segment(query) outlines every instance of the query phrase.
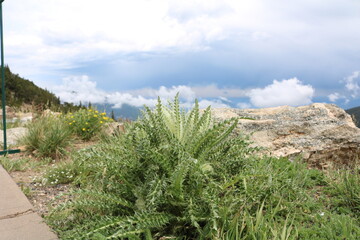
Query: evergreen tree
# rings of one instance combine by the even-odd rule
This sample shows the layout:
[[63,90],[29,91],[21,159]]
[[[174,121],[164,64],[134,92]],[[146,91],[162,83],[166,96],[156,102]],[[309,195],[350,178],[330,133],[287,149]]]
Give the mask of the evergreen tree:
[[113,109],[111,112],[111,118],[115,121],[116,121]]

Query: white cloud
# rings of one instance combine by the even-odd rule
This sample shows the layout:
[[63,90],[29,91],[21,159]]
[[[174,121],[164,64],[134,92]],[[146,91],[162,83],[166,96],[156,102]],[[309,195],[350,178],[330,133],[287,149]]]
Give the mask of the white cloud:
[[237,87],[218,87],[218,86],[214,84],[209,84],[211,85],[201,86],[193,86],[192,88],[198,97],[199,96],[207,98],[213,98],[221,96],[223,97],[230,98],[235,98],[246,97],[247,95],[248,90]]
[[158,89],[146,89],[148,92],[147,96],[130,94],[132,92],[124,93],[117,92],[113,93],[109,93],[107,96],[107,102],[108,102],[114,105],[114,108],[120,108],[124,104],[129,104],[134,106],[141,107],[145,105],[152,107],[157,103],[157,98],[159,97],[166,102],[166,101],[174,98],[177,93],[179,93],[180,99],[185,103],[192,103],[195,99],[195,94],[190,87],[179,85],[181,86],[174,86],[169,88],[162,86]]
[[[196,94],[191,87],[181,85],[168,88],[163,86],[159,87],[159,89],[155,89],[149,88],[126,92],[106,92],[97,88],[96,83],[90,80],[88,76],[84,75],[82,76],[72,76],[63,79],[62,85],[54,86],[50,87],[50,90],[54,92],[64,102],[70,102],[78,104],[81,102],[84,103],[107,103],[112,104],[114,108],[121,108],[122,104],[127,104],[138,107],[141,107],[145,105],[152,107],[156,105],[158,96],[160,97],[164,103],[174,98],[177,93],[179,93],[181,103],[185,107],[189,107],[193,106]],[[200,99],[199,104],[200,108],[205,108],[210,105],[215,108],[220,107],[230,107],[223,101],[230,102],[229,100],[223,97],[219,96],[219,98],[214,100]]]
[[229,105],[228,105],[224,103],[220,100],[208,100],[204,99],[199,101],[199,107],[202,108],[208,108],[206,107],[211,106],[213,108],[229,108]]
[[[157,89],[153,88],[148,88],[140,89],[124,92],[108,92],[98,89],[96,83],[90,80],[88,76],[75,76],[64,78],[62,85],[55,86],[48,88],[52,91],[63,101],[77,103],[81,102],[84,103],[107,103],[111,104],[116,108],[120,108],[123,104],[127,104],[138,107],[145,105],[152,107],[156,105],[158,96],[164,102],[173,99],[178,92],[182,105],[189,108],[193,106],[195,98],[199,98],[199,104],[201,108],[205,108],[210,105],[214,108],[224,108],[229,107],[234,104],[239,108],[264,107],[270,107],[282,105],[289,105],[294,106],[310,104],[315,90],[309,85],[305,85],[299,80],[295,78],[280,81],[274,80],[272,84],[262,88],[258,88],[249,90],[233,89],[234,93],[242,93],[239,95],[229,96],[232,97],[243,97],[246,91],[251,104],[243,102],[235,103],[227,97],[220,95],[213,96],[214,93],[228,93],[231,89],[219,88],[213,85],[203,86],[203,89],[210,89],[214,92],[210,94],[201,95],[202,91],[197,92],[201,87],[193,87],[182,85],[168,87],[162,86]],[[340,95],[335,94],[329,98],[336,101]]]
[[136,0],[132,1],[118,0],[109,0],[100,3],[94,0],[53,0],[49,1],[41,0],[34,0],[30,2],[19,0],[14,0],[5,3],[5,17],[10,26],[6,28],[5,39],[6,49],[12,64],[17,64],[18,56],[33,63],[33,67],[71,67],[82,62],[101,58],[121,52],[122,53],[171,50],[169,51],[194,51],[207,49],[208,42],[223,38],[224,21],[216,21],[224,16],[208,15],[209,11],[214,13],[229,5],[216,0],[212,0],[213,4],[195,4],[195,6],[204,6],[204,8],[195,8],[194,18],[187,22],[181,22],[172,14],[178,10],[182,12],[194,9],[194,5],[180,1],[154,0]]
[[339,94],[338,92],[334,92],[334,93],[328,95],[328,97],[331,102],[336,102],[342,99],[344,100],[345,104],[349,103],[352,100],[356,99],[360,97],[360,71],[354,71],[352,74],[341,81],[340,82],[344,84],[344,89],[343,94]]
[[[236,98],[247,97],[248,89],[242,89],[238,87],[219,87],[213,83],[208,85],[198,86],[190,86],[192,87],[185,86],[181,86],[171,87],[172,91],[171,95],[177,92],[180,92],[180,95],[184,98],[194,99],[195,96],[203,98],[222,98],[224,102],[229,101],[228,98]],[[151,88],[145,88],[133,90],[129,90],[128,92],[134,95],[141,95],[147,97],[156,97],[161,94],[161,86],[159,90]],[[191,89],[191,91],[188,90]]]
[[330,94],[328,96],[329,101],[334,102],[335,102],[339,99],[343,97],[337,92]]
[[360,71],[354,71],[353,74],[345,79],[345,87],[350,93],[352,98],[356,98],[360,96],[360,87],[358,81],[359,79],[360,81],[359,75],[360,77]]
[[134,96],[130,94],[126,93],[122,93],[116,92],[115,93],[111,93],[107,95],[107,102],[111,104],[113,104],[113,108],[121,108],[123,104],[127,104],[138,107],[141,107],[145,105],[152,107],[157,103],[157,99],[155,98],[145,98],[142,96]]
[[[7,57],[10,65],[22,70],[21,74],[27,75],[40,69],[49,68],[55,69],[76,67],[84,62],[102,58],[119,53],[154,51],[166,51],[170,52],[185,51],[196,51],[209,49],[213,42],[220,40],[231,40],[237,43],[247,43],[247,48],[259,49],[259,45],[252,45],[248,42],[272,39],[272,49],[283,48],[290,43],[296,47],[301,46],[312,46],[316,49],[325,46],[329,39],[333,39],[333,43],[342,47],[352,46],[351,38],[356,44],[360,39],[360,35],[356,28],[360,22],[357,14],[360,6],[353,1],[345,3],[339,0],[331,0],[326,9],[330,11],[328,15],[324,10],[323,1],[276,2],[261,0],[244,1],[234,0],[194,0],[190,1],[176,0],[108,0],[101,2],[94,0],[34,0],[30,1],[18,0],[4,1],[5,29],[5,40]],[[337,49],[333,44],[328,44],[329,49]],[[315,20],[322,24],[312,24]],[[267,45],[265,51],[270,51]],[[32,67],[27,67],[30,62]],[[352,27],[348,27],[350,22]]]
[[237,106],[236,104],[237,108],[243,109],[247,109],[251,108],[251,105],[248,103],[239,102],[238,104],[237,102]]
[[249,93],[250,100],[251,104],[257,107],[273,107],[283,105],[297,106],[302,105],[310,104],[314,95],[315,89],[310,85],[304,85],[301,81],[296,78],[285,80],[280,81],[274,80],[272,84],[267,86],[263,88],[252,89]]
[[68,77],[63,79],[62,85],[54,86],[50,88],[56,95],[60,97],[61,101],[68,102],[76,103],[83,102],[100,103],[104,102],[107,94],[103,91],[99,90],[96,86],[96,82],[90,81],[88,76],[85,75],[81,76],[74,76]]
[[223,101],[221,102],[231,103],[232,101],[225,97],[221,96],[219,96],[219,100]]

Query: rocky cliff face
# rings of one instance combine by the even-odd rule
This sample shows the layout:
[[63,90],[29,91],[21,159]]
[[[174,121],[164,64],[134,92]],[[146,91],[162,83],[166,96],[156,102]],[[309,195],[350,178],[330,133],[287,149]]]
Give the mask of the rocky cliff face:
[[326,168],[330,165],[351,165],[360,160],[360,129],[356,127],[351,118],[343,109],[331,104],[326,104],[316,103],[307,106],[297,107],[282,106],[282,107],[259,109],[212,109],[213,115],[217,120],[222,120],[234,117],[240,118],[237,129],[238,131],[249,136],[254,146],[262,147],[264,152],[277,157],[284,156],[288,156],[292,159],[299,155],[314,167]]

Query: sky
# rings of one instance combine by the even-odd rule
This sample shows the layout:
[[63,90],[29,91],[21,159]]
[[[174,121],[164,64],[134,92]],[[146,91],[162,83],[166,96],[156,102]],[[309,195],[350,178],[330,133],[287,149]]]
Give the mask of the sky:
[[5,0],[3,4],[5,61],[12,71],[59,96],[62,101],[78,103],[108,103],[116,107],[128,104],[135,106],[154,106],[159,95],[162,99],[172,99],[178,92],[184,106],[191,106],[195,98],[199,99],[200,106],[248,108],[274,107],[283,105],[298,106],[319,102],[332,103],[346,109],[360,105],[360,0],[354,0],[209,0],[68,0]]

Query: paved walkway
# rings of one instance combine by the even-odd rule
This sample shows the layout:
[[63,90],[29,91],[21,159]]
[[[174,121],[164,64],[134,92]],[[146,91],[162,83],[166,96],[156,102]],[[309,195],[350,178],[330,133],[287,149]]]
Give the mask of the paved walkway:
[[0,164],[0,240],[57,240],[57,237],[43,221],[41,217],[37,215],[29,201],[9,175]]

